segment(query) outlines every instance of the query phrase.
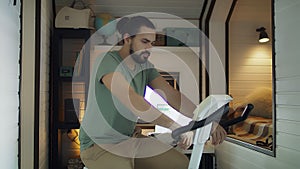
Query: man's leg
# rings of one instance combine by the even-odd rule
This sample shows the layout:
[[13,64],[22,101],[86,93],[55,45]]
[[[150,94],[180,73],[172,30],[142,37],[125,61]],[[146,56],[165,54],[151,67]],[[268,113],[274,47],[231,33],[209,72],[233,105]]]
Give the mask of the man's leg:
[[188,169],[189,161],[187,157],[187,156],[173,148],[169,150],[168,151],[156,156],[145,158],[139,158],[135,159],[135,169]]
[[134,169],[133,164],[134,166],[133,160],[132,158],[122,157],[111,153],[107,151],[96,145],[93,145],[93,146],[81,152],[81,159],[88,169]]
[[[155,138],[150,137],[143,137],[146,138],[147,139],[142,139],[139,145],[135,160],[134,161],[134,169],[188,169],[189,161],[189,160],[186,155],[185,155],[177,150],[171,146],[161,142]],[[144,138],[142,137],[144,136],[139,136],[139,138]]]
[[163,143],[156,139],[151,137],[147,137],[142,135],[138,135],[137,137],[129,139],[118,144],[114,144],[100,145],[101,147],[95,145],[92,147],[82,152],[81,155],[82,160],[89,169],[96,169],[100,168],[107,169],[187,169],[189,162],[188,158],[183,154],[175,149],[171,146]]

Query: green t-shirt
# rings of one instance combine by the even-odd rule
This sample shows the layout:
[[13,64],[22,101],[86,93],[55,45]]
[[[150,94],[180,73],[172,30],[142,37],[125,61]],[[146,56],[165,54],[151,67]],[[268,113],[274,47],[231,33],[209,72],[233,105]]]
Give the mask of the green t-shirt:
[[[137,118],[128,108],[121,104],[119,100],[111,94],[111,92],[99,80],[105,75],[112,72],[121,72],[134,90],[140,95],[144,97],[146,86],[159,75],[153,64],[148,61],[143,64],[136,64],[134,71],[128,68],[123,61],[123,60],[119,55],[117,51],[113,51],[97,58],[93,68],[90,83],[86,110],[80,129],[80,137],[79,135],[81,151],[95,143],[100,144],[105,144],[118,143],[127,139],[132,135],[136,124]],[[126,94],[127,90],[123,92]]]

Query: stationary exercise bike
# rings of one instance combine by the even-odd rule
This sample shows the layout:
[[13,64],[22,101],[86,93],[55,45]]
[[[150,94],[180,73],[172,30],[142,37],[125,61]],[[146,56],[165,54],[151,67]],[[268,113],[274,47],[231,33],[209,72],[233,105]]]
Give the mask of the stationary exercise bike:
[[180,134],[190,131],[195,131],[193,146],[192,153],[191,155],[188,169],[198,169],[201,159],[205,143],[209,138],[212,125],[214,121],[220,124],[223,128],[227,128],[232,125],[236,124],[245,120],[248,116],[251,111],[254,107],[252,104],[249,104],[244,107],[242,114],[238,117],[225,121],[221,121],[221,118],[229,112],[229,102],[233,99],[227,95],[211,95],[201,102],[197,107],[194,112],[194,117],[192,121],[187,125],[179,128],[170,133],[169,137],[165,136],[161,137],[157,135],[157,139],[164,138],[160,140],[166,143],[171,144],[177,143],[180,138]]

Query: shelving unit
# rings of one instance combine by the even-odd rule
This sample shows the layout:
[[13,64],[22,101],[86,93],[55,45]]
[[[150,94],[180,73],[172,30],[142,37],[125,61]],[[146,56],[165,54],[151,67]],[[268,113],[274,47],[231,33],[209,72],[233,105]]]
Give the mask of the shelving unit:
[[54,35],[52,41],[51,68],[50,72],[51,76],[50,81],[51,107],[50,116],[50,168],[61,169],[65,169],[69,160],[79,158],[79,151],[78,130],[80,126],[80,122],[84,113],[85,107],[85,103],[87,96],[89,77],[89,66],[90,58],[89,60],[90,47],[88,41],[90,34],[90,29],[60,29],[54,29]]

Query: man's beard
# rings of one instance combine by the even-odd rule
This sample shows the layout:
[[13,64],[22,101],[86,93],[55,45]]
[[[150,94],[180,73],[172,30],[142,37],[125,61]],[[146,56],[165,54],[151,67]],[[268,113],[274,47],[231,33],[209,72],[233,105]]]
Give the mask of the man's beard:
[[149,55],[150,57],[150,52],[146,50],[147,51],[144,51],[139,54],[135,53],[133,49],[131,48],[133,47],[130,47],[129,52],[132,59],[137,63],[142,64],[146,62],[147,62]]

